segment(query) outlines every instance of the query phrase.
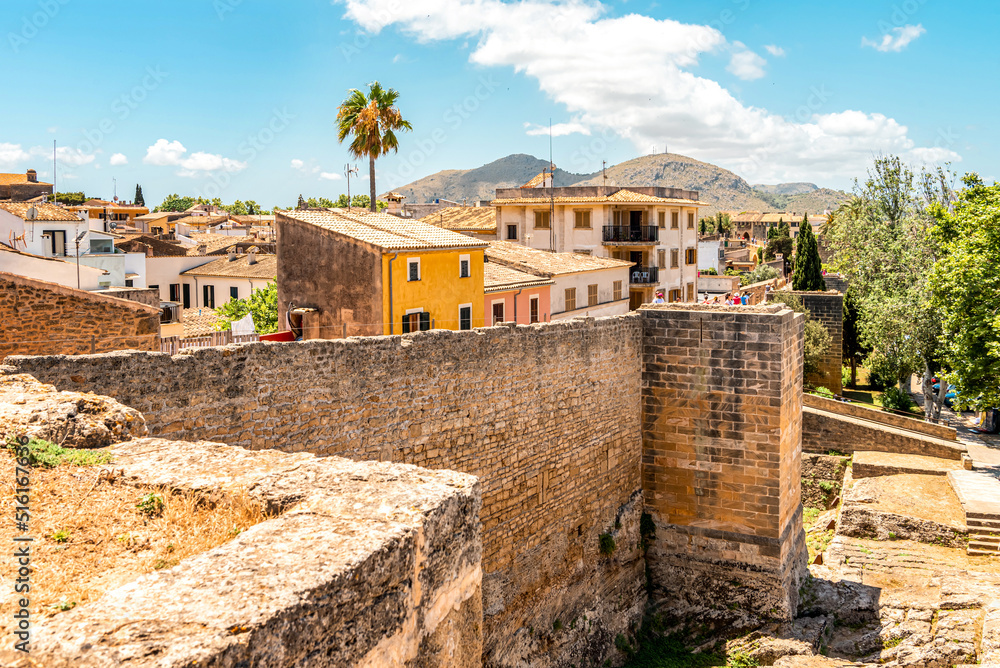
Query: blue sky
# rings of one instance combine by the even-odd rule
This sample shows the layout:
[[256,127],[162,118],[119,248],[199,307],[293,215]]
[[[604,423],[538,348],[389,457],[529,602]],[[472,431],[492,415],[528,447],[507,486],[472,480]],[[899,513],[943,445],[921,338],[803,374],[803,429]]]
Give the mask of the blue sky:
[[[752,183],[805,181],[847,189],[879,152],[899,153],[915,165],[951,161],[956,172],[976,171],[989,180],[997,173],[997,129],[992,117],[1000,94],[987,77],[998,66],[997,10],[985,2],[946,3],[930,1],[803,3],[755,0],[705,0],[697,2],[570,2],[478,0],[294,0],[199,0],[143,1],[34,0],[0,3],[0,53],[7,104],[0,105],[0,172],[36,168],[43,179],[52,177],[52,140],[59,143],[59,188],[110,198],[114,178],[121,198],[130,199],[138,182],[150,204],[173,192],[258,201],[265,206],[294,204],[297,196],[335,196],[347,188],[342,174],[349,154],[337,141],[332,121],[348,89],[376,79],[401,92],[400,107],[415,129],[402,137],[401,150],[377,163],[379,193],[442,169],[473,168],[514,152],[547,157],[549,119],[555,126],[554,162],[569,171],[587,172],[663,148],[730,168]],[[367,192],[367,164],[361,164],[351,192]]]

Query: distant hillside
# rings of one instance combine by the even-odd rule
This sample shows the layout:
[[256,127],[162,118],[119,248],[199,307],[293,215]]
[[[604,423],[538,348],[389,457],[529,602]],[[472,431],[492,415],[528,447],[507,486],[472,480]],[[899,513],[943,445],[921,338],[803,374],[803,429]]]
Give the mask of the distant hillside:
[[800,183],[787,183],[772,185],[756,184],[752,186],[754,190],[773,195],[794,195],[807,193],[815,191],[820,188],[814,184],[798,182]]
[[[700,191],[701,200],[711,206],[701,211],[705,215],[712,215],[719,210],[752,211],[806,211],[816,213],[835,206],[846,198],[847,194],[804,183],[780,184],[756,189],[732,171],[679,154],[653,154],[639,157],[607,168],[607,184],[621,187],[636,186],[676,187]],[[547,161],[523,154],[514,154],[475,169],[442,171],[393,189],[407,197],[407,202],[419,203],[441,198],[459,202],[494,199],[496,188],[516,187],[525,183],[548,166]],[[590,174],[575,174],[556,168],[555,186],[586,185],[600,185],[605,182],[601,172]]]
[[[513,154],[477,168],[465,170],[445,170],[393,189],[407,198],[407,202],[418,203],[432,201],[439,198],[460,202],[467,199],[470,204],[476,200],[494,200],[496,188],[517,187],[527,182],[549,166],[548,161],[524,154]],[[579,182],[591,178],[593,174],[573,174],[557,167],[555,174],[556,187],[574,185]]]

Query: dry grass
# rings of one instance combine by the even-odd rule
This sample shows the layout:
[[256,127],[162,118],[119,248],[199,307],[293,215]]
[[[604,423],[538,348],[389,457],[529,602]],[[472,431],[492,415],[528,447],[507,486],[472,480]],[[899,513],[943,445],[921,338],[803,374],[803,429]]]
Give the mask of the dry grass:
[[[147,572],[176,565],[182,560],[226,542],[253,525],[267,519],[260,506],[241,493],[210,501],[195,495],[126,485],[114,480],[113,466],[63,466],[31,469],[29,535],[36,539],[32,544],[31,611],[36,621],[95,599]],[[7,451],[0,450],[0,493],[5,534],[13,535],[15,460]],[[0,632],[9,639],[14,605],[13,579],[16,566],[9,555],[0,561],[0,582],[3,592],[0,602]],[[161,513],[152,515],[140,511],[136,504],[148,493],[159,494],[163,501]],[[4,539],[4,554],[12,553],[10,537]]]

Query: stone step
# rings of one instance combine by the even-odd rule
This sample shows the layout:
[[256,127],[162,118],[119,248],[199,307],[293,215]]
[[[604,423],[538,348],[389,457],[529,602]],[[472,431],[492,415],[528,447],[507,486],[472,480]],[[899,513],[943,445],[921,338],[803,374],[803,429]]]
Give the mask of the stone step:
[[962,504],[968,523],[973,520],[1000,521],[1000,481],[992,472],[959,470],[947,472],[948,480]]
[[921,455],[904,454],[873,451],[855,451],[852,463],[852,477],[857,478],[875,477],[902,474],[946,475],[950,471],[964,470],[963,462],[959,461]]
[[967,551],[968,556],[989,556],[991,557],[1000,556],[1000,551],[992,550],[984,550],[973,548],[970,546]]
[[974,533],[969,536],[970,541],[976,541],[985,544],[1000,546],[1000,537],[977,534]]
[[977,540],[970,540],[968,545],[970,550],[975,549],[1000,553],[1000,543],[990,543]]
[[975,518],[970,518],[967,523],[970,529],[974,528],[983,530],[1000,532],[1000,520],[994,520]]

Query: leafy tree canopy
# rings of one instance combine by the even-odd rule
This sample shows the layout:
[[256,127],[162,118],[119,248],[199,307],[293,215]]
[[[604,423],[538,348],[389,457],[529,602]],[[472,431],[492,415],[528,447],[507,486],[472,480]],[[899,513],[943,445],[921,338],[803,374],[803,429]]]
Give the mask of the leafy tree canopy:
[[267,334],[276,332],[278,323],[277,302],[277,287],[275,282],[271,282],[265,288],[254,290],[248,299],[231,299],[214,311],[219,319],[216,324],[216,328],[220,331],[226,331],[231,330],[232,322],[245,317],[248,313],[252,314],[256,332],[260,334]]
[[75,206],[83,204],[88,198],[83,192],[67,192],[65,193],[55,193],[51,196],[50,200],[58,201],[60,205]]

